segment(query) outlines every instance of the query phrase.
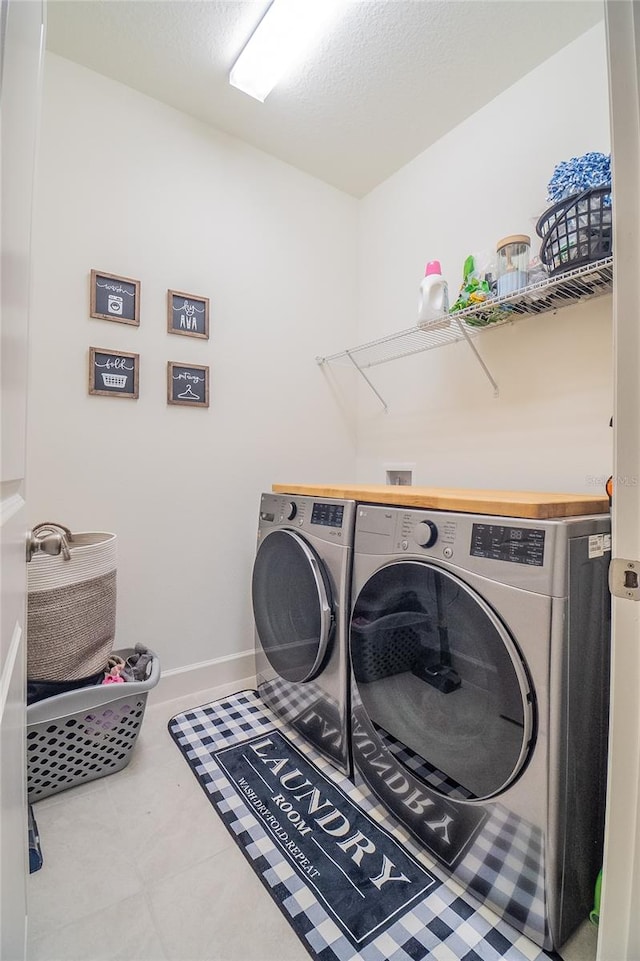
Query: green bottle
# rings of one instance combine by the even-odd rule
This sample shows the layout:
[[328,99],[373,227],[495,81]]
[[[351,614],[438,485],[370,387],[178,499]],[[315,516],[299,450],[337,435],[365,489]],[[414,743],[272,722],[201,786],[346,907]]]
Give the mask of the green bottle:
[[602,874],[602,870],[600,870],[597,877],[595,886],[594,897],[594,906],[589,916],[592,923],[598,926],[599,920],[601,892]]

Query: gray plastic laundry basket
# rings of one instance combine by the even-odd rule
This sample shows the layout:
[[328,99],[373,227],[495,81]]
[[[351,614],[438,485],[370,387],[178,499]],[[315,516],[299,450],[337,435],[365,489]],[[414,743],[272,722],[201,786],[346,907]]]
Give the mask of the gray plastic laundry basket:
[[[29,705],[27,709],[27,773],[28,799],[31,803],[80,784],[118,771],[127,765],[142,724],[148,693],[160,680],[160,665],[158,657],[154,653],[149,679],[118,684],[88,686],[47,698]],[[124,659],[133,654],[135,649],[113,651]]]

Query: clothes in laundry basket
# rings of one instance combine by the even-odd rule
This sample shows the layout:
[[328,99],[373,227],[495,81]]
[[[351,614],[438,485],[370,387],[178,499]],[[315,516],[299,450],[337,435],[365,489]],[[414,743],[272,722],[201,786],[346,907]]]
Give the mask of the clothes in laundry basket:
[[108,657],[107,669],[100,683],[107,684],[140,681],[145,681],[151,671],[153,655],[143,644],[137,643],[133,653],[125,659],[115,653]]

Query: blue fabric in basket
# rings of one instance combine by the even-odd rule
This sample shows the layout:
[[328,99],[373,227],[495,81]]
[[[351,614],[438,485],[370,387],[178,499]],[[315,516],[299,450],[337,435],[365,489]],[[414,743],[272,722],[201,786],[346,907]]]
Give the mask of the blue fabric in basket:
[[34,873],[42,867],[43,861],[39,834],[33,811],[32,805],[28,805],[28,837],[29,859],[29,869],[30,873]]

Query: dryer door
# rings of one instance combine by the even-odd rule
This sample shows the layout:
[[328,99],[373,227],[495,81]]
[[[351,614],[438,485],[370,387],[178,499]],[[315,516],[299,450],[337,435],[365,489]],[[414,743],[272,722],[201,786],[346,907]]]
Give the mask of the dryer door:
[[428,562],[395,562],[377,571],[359,592],[351,618],[350,645],[354,682],[354,712],[364,711],[380,742],[412,775],[437,792],[451,798],[470,800],[496,796],[515,778],[526,762],[534,734],[533,696],[523,661],[507,630],[487,603],[458,577]]
[[292,682],[310,681],[320,670],[333,635],[334,622],[330,583],[323,564],[311,546],[294,531],[278,530],[267,534],[260,544],[254,565],[252,583],[252,602],[257,633],[264,652],[278,676]]

